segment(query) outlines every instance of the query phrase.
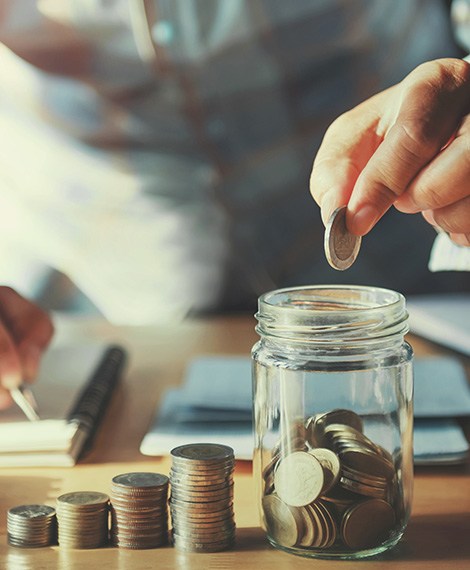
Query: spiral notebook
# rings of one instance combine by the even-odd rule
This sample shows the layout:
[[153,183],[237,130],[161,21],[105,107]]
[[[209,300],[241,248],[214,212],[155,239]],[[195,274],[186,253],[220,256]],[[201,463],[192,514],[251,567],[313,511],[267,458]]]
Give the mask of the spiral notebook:
[[86,345],[62,346],[50,349],[44,356],[39,376],[32,389],[38,403],[40,420],[36,421],[28,421],[16,405],[0,413],[0,467],[25,466],[72,466],[90,441],[100,422],[113,391],[117,384],[125,362],[125,352],[121,347],[92,344]]

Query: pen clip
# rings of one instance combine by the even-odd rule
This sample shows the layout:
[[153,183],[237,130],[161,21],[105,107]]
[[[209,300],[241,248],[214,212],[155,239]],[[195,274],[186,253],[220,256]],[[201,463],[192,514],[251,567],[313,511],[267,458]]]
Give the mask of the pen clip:
[[23,412],[30,421],[36,421],[40,419],[38,413],[38,408],[37,403],[31,390],[23,384],[18,387],[10,389],[10,393],[14,401]]

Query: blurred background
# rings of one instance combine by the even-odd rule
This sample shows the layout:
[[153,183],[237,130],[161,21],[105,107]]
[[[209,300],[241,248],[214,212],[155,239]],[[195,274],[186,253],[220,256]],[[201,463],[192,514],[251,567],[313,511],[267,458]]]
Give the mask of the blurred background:
[[365,239],[357,262],[347,273],[330,269],[323,254],[323,223],[307,188],[311,165],[325,131],[335,117],[371,95],[399,81],[419,63],[433,58],[464,55],[470,51],[470,0],[295,0],[0,0],[0,280],[49,309],[101,315],[118,324],[141,324],[178,318],[188,313],[255,310],[258,294],[277,287],[323,283],[346,283],[383,286],[409,294],[470,290],[470,273],[430,273],[426,265],[436,232],[417,215],[409,216],[391,210]]

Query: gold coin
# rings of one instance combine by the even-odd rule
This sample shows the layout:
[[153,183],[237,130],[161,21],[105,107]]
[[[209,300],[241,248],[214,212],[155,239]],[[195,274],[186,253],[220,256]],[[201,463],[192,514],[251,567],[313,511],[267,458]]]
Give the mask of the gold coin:
[[329,548],[333,545],[337,538],[338,529],[335,517],[333,511],[335,511],[331,504],[322,501],[318,501],[316,504],[317,508],[321,510],[327,525],[328,531],[328,535],[323,544],[323,548]]
[[354,481],[367,485],[379,488],[383,490],[389,488],[389,483],[385,477],[375,476],[355,470],[344,465],[342,467],[342,476]]
[[325,493],[335,485],[339,478],[341,467],[338,456],[331,450],[326,448],[316,448],[309,451],[314,457],[319,461],[324,473],[324,483],[322,491],[322,494]]
[[298,514],[303,520],[303,533],[299,540],[298,545],[305,547],[310,547],[316,536],[316,524],[310,511],[307,507],[291,507],[291,509],[297,509]]
[[325,428],[333,424],[341,424],[352,427],[361,432],[363,431],[363,423],[360,417],[353,411],[345,409],[335,409],[328,412],[318,414],[308,419],[306,423],[306,436],[311,447],[324,447],[324,440]]
[[355,235],[349,232],[346,225],[346,205],[335,210],[326,224],[324,242],[325,254],[328,262],[334,269],[341,270],[346,270],[353,264],[356,259],[360,249],[361,243],[361,237]]
[[324,476],[323,469],[320,463],[314,456],[307,452],[295,452],[281,459],[274,475],[274,486],[277,494],[284,502],[291,506],[304,506],[314,501],[320,494],[324,484]]
[[262,498],[262,505],[268,534],[274,541],[280,545],[290,547],[296,545],[300,537],[303,533],[303,522],[300,516],[276,495],[272,494]]
[[394,510],[390,504],[383,500],[377,499],[371,499],[358,504],[352,507],[346,511],[343,517],[341,533],[344,543],[349,547],[354,550],[374,547],[379,545],[383,540],[387,538],[387,534],[392,530],[396,519]]
[[364,496],[385,499],[388,497],[388,490],[379,488],[352,480],[345,477],[341,477],[340,480],[341,485],[346,489]]
[[352,447],[341,451],[339,453],[340,460],[347,466],[359,471],[375,476],[385,477],[387,480],[391,480],[395,475],[395,469],[393,464],[383,456],[374,453],[364,448],[359,447],[355,448]]
[[319,548],[324,541],[326,529],[325,522],[318,509],[315,502],[305,507],[309,512],[312,518],[313,524],[315,531],[314,538],[310,546],[314,548]]

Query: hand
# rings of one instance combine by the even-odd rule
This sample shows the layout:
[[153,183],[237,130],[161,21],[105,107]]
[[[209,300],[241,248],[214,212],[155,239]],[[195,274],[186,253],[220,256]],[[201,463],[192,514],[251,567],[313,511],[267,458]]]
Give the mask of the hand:
[[38,307],[18,294],[11,288],[1,286],[0,291],[0,409],[4,409],[12,403],[8,388],[15,387],[25,381],[29,382],[33,381],[38,371],[41,356],[53,335],[53,325],[48,315]]
[[366,235],[392,204],[399,210],[406,213],[420,212],[429,223],[446,231],[455,243],[470,247],[470,63],[456,59],[442,59],[425,63],[416,68],[400,83],[374,96],[335,120],[328,129],[314,162],[310,183],[311,193],[321,208],[324,224],[336,208],[347,204],[346,222],[350,231],[357,235]]

